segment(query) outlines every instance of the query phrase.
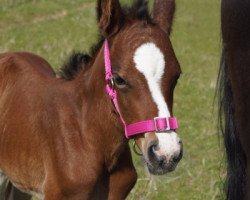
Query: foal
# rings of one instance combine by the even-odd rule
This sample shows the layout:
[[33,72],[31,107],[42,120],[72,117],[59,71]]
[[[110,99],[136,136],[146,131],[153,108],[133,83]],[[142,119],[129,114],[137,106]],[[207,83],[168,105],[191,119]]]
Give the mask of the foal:
[[175,131],[177,127],[176,119],[172,117],[173,91],[181,71],[169,38],[176,3],[172,0],[156,0],[154,4],[153,19],[149,16],[146,4],[142,0],[137,1],[131,9],[126,10],[122,9],[118,0],[99,0],[97,5],[99,27],[103,37],[96,49],[90,57],[76,55],[70,65],[63,70],[61,78],[56,79],[52,70],[45,60],[32,54],[26,53],[6,53],[0,55],[0,168],[2,176],[8,177],[13,185],[22,190],[41,199],[49,200],[118,199],[125,199],[136,182],[136,174],[132,161],[127,138],[133,138],[140,149],[150,172],[160,175],[174,170],[182,155],[182,144]]

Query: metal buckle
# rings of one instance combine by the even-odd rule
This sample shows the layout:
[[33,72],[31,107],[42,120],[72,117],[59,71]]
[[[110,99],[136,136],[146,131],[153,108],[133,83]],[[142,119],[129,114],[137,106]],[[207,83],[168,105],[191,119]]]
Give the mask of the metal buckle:
[[[155,117],[154,119],[154,123],[155,131],[157,132],[161,132],[170,131],[171,130],[170,125],[169,118],[167,117],[163,118],[165,117]],[[166,121],[166,125],[167,125],[166,129],[162,130],[159,130],[157,124],[157,120],[159,119],[165,119]]]

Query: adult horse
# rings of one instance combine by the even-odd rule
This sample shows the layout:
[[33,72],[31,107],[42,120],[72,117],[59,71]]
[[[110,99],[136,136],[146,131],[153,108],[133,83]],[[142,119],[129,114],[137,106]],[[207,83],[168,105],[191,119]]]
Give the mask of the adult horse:
[[227,173],[227,199],[232,200],[238,199],[236,200],[250,199],[250,166],[248,163],[250,160],[250,0],[240,0],[242,1],[232,0],[222,0],[221,9],[221,21],[223,48],[223,52],[220,71],[220,105],[222,121],[224,122],[223,132],[228,162]]
[[99,0],[97,5],[99,27],[103,37],[90,56],[84,55],[74,55],[69,63],[62,69],[61,78],[56,79],[48,63],[41,58],[29,53],[6,53],[0,55],[0,162],[1,176],[9,178],[12,184],[24,191],[41,199],[51,200],[110,199],[125,199],[136,182],[136,172],[133,165],[127,139],[134,139],[142,152],[146,164],[151,173],[160,175],[174,170],[182,155],[182,144],[174,129],[178,127],[176,118],[172,117],[173,91],[181,71],[169,38],[174,12],[175,4],[174,0],[156,0],[154,4],[153,19],[148,13],[147,6],[143,1],[139,0],[129,9],[122,9],[118,0]]

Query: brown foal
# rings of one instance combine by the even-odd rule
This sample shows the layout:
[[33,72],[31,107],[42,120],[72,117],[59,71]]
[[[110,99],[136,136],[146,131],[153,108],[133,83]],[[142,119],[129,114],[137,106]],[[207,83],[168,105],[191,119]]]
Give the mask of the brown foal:
[[[108,96],[105,92],[105,81],[103,39],[108,38],[110,45],[111,60],[115,87],[118,93],[118,101],[122,115],[128,123],[151,119],[157,116],[172,115],[173,91],[181,71],[169,38],[175,7],[175,0],[156,0],[154,4],[153,17],[148,14],[147,5],[144,1],[139,0],[129,9],[122,9],[118,0],[99,0],[97,8],[99,25],[102,36],[100,43],[91,56],[86,56],[74,55],[69,65],[63,69],[61,78],[56,78],[54,72],[48,63],[43,59],[30,53],[8,53],[0,54],[0,181],[7,177],[13,185],[19,189],[37,197],[46,200],[121,199],[125,199],[128,194],[135,184],[137,176],[132,161],[128,141],[125,137],[123,125]],[[182,155],[182,143],[174,130],[162,132],[148,132],[134,138],[142,153],[150,173],[161,175],[174,170]]]

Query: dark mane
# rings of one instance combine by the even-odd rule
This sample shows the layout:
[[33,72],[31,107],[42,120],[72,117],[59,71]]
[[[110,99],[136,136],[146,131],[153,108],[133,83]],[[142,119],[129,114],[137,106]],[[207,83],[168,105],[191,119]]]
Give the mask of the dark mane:
[[[72,80],[79,71],[87,69],[92,60],[94,59],[96,54],[101,47],[104,41],[104,37],[100,36],[99,39],[98,43],[92,46],[89,54],[81,52],[74,52],[70,55],[68,60],[59,70],[59,76],[67,80]],[[141,21],[145,24],[153,24],[153,21],[149,12],[148,7],[148,1],[146,0],[136,0],[133,4],[132,6],[128,7],[129,6],[124,6],[122,10],[123,11],[124,19],[124,23],[120,26],[124,26],[128,21],[138,20]]]
[[61,77],[67,80],[71,80],[74,78],[78,71],[85,68],[90,59],[90,56],[87,54],[86,54],[79,52],[73,52],[70,56],[67,62],[60,68],[59,73],[60,77]]
[[59,70],[59,76],[67,80],[73,80],[77,73],[82,70],[86,70],[98,51],[101,47],[104,41],[104,37],[100,37],[98,43],[97,43],[90,48],[90,50],[89,54],[81,52],[74,52],[70,55],[68,60]]

